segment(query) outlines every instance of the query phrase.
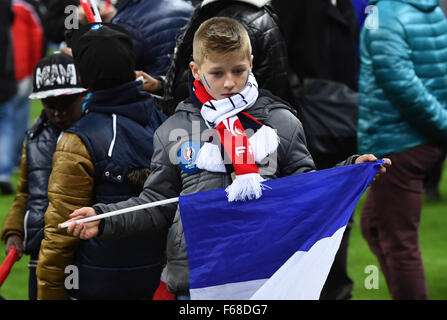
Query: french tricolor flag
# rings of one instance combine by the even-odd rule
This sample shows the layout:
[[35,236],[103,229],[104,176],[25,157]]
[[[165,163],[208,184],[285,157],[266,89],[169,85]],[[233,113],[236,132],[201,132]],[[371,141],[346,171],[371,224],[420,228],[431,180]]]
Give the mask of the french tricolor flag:
[[338,249],[347,223],[359,199],[374,177],[383,161],[378,161],[340,167],[271,180],[264,182],[267,187],[260,199],[243,202],[228,202],[224,189],[215,190],[179,197],[180,210],[186,242],[190,274],[190,293],[192,299],[211,300],[251,299],[262,300],[291,299],[318,299]]

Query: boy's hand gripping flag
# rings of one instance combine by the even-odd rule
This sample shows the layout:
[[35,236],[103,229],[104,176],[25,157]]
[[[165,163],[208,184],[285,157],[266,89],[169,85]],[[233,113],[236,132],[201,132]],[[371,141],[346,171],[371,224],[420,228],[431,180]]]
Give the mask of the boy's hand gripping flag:
[[190,293],[192,299],[318,299],[340,244],[347,223],[360,197],[375,176],[383,160],[376,161],[296,175],[263,182],[272,189],[266,189],[260,199],[243,202],[228,202],[224,189],[215,190],[179,197],[180,211],[185,235],[190,273]]

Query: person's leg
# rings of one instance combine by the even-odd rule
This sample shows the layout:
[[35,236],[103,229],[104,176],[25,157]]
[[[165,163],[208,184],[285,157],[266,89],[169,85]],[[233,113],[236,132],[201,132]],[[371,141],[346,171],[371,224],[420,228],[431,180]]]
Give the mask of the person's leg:
[[14,192],[10,181],[11,179],[13,168],[13,159],[12,155],[13,149],[13,98],[7,101],[0,104],[0,191],[4,194],[10,194]]
[[[385,256],[382,250],[381,244],[379,240],[379,235],[377,217],[376,213],[380,212],[381,209],[375,195],[376,190],[381,190],[371,186],[369,190],[365,201],[362,209],[360,223],[361,232],[364,238],[368,244],[371,250],[377,258],[383,273],[386,274],[386,269]],[[374,181],[373,184],[377,184]]]
[[374,216],[376,228],[369,228],[368,242],[379,260],[387,281],[389,289],[393,299],[429,299],[425,281],[424,270],[419,243],[418,232],[422,204],[423,182],[425,176],[442,155],[442,149],[429,145],[423,145],[403,152],[395,153],[389,156],[392,162],[392,166],[388,168],[386,173],[371,185],[370,194],[374,213],[367,214],[366,219],[371,219],[367,216]]

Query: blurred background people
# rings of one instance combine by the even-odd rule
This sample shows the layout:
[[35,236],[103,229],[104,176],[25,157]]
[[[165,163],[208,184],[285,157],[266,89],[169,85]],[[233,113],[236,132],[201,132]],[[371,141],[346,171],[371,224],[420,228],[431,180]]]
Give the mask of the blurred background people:
[[[166,233],[136,234],[116,240],[99,240],[80,241],[57,228],[58,224],[67,219],[69,213],[80,207],[97,203],[114,203],[139,194],[150,171],[154,131],[166,119],[152,104],[152,98],[148,93],[141,91],[141,81],[135,81],[135,56],[131,37],[125,29],[115,24],[88,24],[81,27],[79,31],[72,34],[71,42],[75,64],[84,87],[89,88],[90,98],[85,100],[83,117],[63,133],[53,155],[52,169],[48,185],[48,198],[50,203],[45,213],[44,239],[41,244],[36,273],[37,277],[38,299],[151,299],[160,282],[162,258],[166,237]],[[79,272],[79,287],[66,287],[65,282],[65,267],[75,264]]]
[[[85,24],[87,21],[84,11],[79,0],[47,0],[47,13],[43,19],[43,23],[45,34],[48,40],[54,43],[59,44],[65,41],[65,22],[68,16],[72,12],[64,12],[68,6],[73,6],[77,7],[77,18],[80,24]],[[106,6],[105,1],[101,1],[97,0],[96,2],[99,8],[101,17],[104,22],[110,22],[116,13],[117,9],[127,0],[110,0],[110,6]]]
[[182,0],[126,0],[118,10],[111,22],[122,26],[131,34],[135,50],[136,60],[136,70],[141,70],[153,76],[160,76],[165,75],[170,64],[170,61],[174,53],[176,37],[179,32],[188,22],[194,8],[188,1]]
[[[1,238],[5,245],[7,255],[12,248],[16,248],[19,254],[19,259],[23,254],[30,255],[29,267],[29,280],[28,295],[30,300],[37,300],[37,288],[36,269],[40,245],[44,235],[44,215],[49,203],[47,193],[48,182],[52,168],[52,160],[58,139],[62,131],[67,129],[81,117],[82,103],[85,97],[85,89],[81,86],[78,75],[68,70],[75,70],[73,58],[67,54],[56,53],[42,59],[36,66],[34,74],[33,92],[30,96],[31,99],[41,99],[44,107],[39,118],[28,132],[25,139],[21,153],[21,160],[17,191],[12,205],[5,219],[1,233]],[[52,73],[48,70],[57,70]]]

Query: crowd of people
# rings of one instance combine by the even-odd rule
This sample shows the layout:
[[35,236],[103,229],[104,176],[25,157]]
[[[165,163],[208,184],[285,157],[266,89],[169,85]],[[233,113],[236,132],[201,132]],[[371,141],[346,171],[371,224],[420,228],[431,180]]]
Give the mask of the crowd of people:
[[[302,0],[291,3],[278,0],[125,0],[100,2],[99,11],[103,22],[90,22],[78,0],[0,0],[0,193],[16,195],[7,215],[0,235],[7,252],[16,247],[20,257],[29,254],[29,299],[152,299],[157,289],[163,269],[168,290],[179,300],[189,299],[189,270],[185,239],[178,204],[171,204],[62,228],[59,224],[141,204],[226,187],[229,202],[258,198],[261,181],[339,166],[385,160],[369,190],[361,216],[361,232],[379,261],[393,299],[428,299],[418,234],[424,191],[434,200],[441,198],[437,189],[447,149],[447,22],[443,7],[446,1],[388,0]],[[352,298],[353,283],[346,270],[351,227],[355,220],[351,218],[319,299],[341,300]],[[183,166],[174,155],[198,134],[206,140],[188,152],[199,152],[194,168]],[[78,266],[80,286],[68,289],[65,282],[67,265]],[[29,99],[40,100],[44,108],[37,121],[29,126]],[[224,139],[227,121],[246,138],[231,143]],[[67,6],[76,6],[79,28],[66,28]],[[258,164],[271,153],[277,153],[277,167],[268,173]],[[16,191],[10,180],[16,167],[20,170]],[[254,155],[238,158],[240,150],[256,150]],[[262,139],[248,139],[245,131],[258,133]],[[366,27],[368,20],[378,18],[376,27]],[[171,135],[175,130],[182,133],[177,142]],[[57,45],[59,50],[51,54],[47,48]],[[371,4],[378,16],[367,14]]]

